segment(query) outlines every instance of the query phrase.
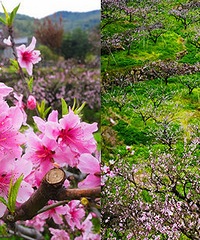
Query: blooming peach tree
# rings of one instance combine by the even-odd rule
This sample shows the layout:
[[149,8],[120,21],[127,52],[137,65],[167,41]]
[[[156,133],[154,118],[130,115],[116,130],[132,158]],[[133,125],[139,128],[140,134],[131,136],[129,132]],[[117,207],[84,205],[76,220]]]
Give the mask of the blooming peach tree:
[[[97,123],[91,124],[81,121],[80,113],[84,106],[76,107],[76,103],[72,108],[68,107],[64,99],[61,99],[62,109],[62,115],[60,118],[57,110],[45,109],[45,99],[40,105],[36,100],[32,93],[32,88],[34,83],[33,72],[33,66],[41,60],[40,51],[35,50],[36,40],[34,36],[30,44],[27,48],[24,44],[16,48],[13,36],[13,29],[12,25],[19,6],[19,4],[9,15],[2,4],[6,19],[0,18],[0,21],[6,25],[10,36],[3,42],[12,48],[15,59],[10,61],[19,73],[23,82],[26,87],[26,95],[27,103],[23,103],[23,95],[14,92],[13,88],[7,86],[0,82],[0,167],[0,215],[2,228],[7,230],[2,234],[15,234],[26,239],[44,239],[41,233],[45,230],[47,235],[51,236],[51,239],[74,239],[78,240],[89,239],[100,239],[99,232],[99,209],[100,185],[100,161],[97,150],[97,143],[92,134],[98,130]],[[27,109],[35,111],[35,115],[33,119],[34,124],[30,125],[28,121]],[[7,98],[13,93],[16,101],[12,105],[8,104]],[[33,230],[23,226],[34,227]]]
[[[154,239],[158,240],[165,239],[171,239],[175,240],[182,239],[199,239],[200,233],[200,205],[199,198],[200,194],[199,159],[199,135],[190,132],[192,138],[189,142],[186,137],[181,155],[174,151],[163,152],[159,151],[153,152],[149,149],[149,155],[148,159],[141,159],[136,163],[128,160],[134,153],[131,146],[127,146],[126,150],[119,151],[115,159],[111,160],[102,167],[102,228],[101,235],[102,239],[129,239],[133,240],[138,239]],[[199,126],[192,125],[193,131],[199,130]]]

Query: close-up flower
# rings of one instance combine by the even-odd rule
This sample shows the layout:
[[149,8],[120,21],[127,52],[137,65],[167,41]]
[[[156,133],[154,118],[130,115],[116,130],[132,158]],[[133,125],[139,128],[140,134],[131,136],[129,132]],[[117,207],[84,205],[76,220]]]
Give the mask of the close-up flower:
[[40,51],[38,50],[34,50],[36,42],[36,38],[34,37],[33,37],[31,42],[29,46],[27,48],[24,44],[20,45],[22,46],[16,47],[17,51],[18,61],[21,68],[26,68],[27,71],[30,76],[32,75],[33,68],[33,64],[34,64],[38,63],[41,59],[40,55]]

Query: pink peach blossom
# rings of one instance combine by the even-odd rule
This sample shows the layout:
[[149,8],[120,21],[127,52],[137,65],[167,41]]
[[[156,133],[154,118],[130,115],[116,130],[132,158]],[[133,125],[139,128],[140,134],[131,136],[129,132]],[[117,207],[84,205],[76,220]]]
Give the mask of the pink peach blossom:
[[71,151],[69,147],[65,147],[67,148],[61,150],[58,145],[58,144],[55,139],[51,139],[44,135],[45,136],[38,136],[32,131],[28,131],[26,135],[26,142],[27,146],[24,156],[23,154],[23,159],[25,159],[32,162],[35,168],[35,173],[34,175],[37,185],[40,184],[41,181],[44,175],[51,169],[55,167],[55,163],[59,166],[73,165],[72,163],[74,160],[74,155]]
[[31,227],[33,227],[40,232],[43,232],[44,230],[44,226],[46,222],[45,220],[41,218],[40,214],[38,215],[36,215],[33,219],[29,220],[27,220],[24,222],[26,226]]
[[23,115],[23,125],[27,125],[26,120],[27,122],[27,115],[25,111],[25,106],[26,106],[23,102],[23,96],[22,94],[18,95],[15,93],[14,92],[14,96],[17,101],[15,101],[15,105],[20,109]]
[[30,95],[28,98],[27,103],[27,108],[31,110],[35,109],[37,105],[36,100],[34,96]]
[[73,231],[74,231],[75,226],[79,228],[81,227],[81,226],[80,222],[85,215],[85,211],[80,206],[80,201],[78,200],[72,200],[72,202],[71,200],[67,206],[67,211],[65,217],[67,222]]
[[80,117],[79,116],[74,114],[74,113],[70,108],[68,114],[63,116],[63,118],[59,120],[59,123],[55,122],[48,122],[45,129],[46,133],[49,138],[57,139],[58,142],[61,148],[65,148],[66,146],[70,146],[71,151],[79,154],[86,153],[91,153],[95,151],[96,149],[96,142],[93,136],[93,132],[97,131],[97,123],[90,124],[83,122],[80,121]]
[[81,189],[87,188],[91,188],[96,187],[101,185],[101,180],[100,176],[98,177],[92,174],[89,174],[84,180],[78,183],[78,187]]
[[91,221],[92,217],[91,212],[87,217],[82,223],[79,227],[80,232],[81,230],[82,235],[79,237],[75,238],[75,240],[99,240],[101,239],[99,234],[94,234],[92,233],[92,229],[93,225]]
[[9,87],[7,87],[4,83],[0,82],[0,98],[6,97],[9,93],[13,91],[13,88]]
[[100,162],[94,157],[90,154],[86,153],[83,154],[82,153],[79,159],[79,164],[77,166],[83,173],[98,174],[100,174]]
[[3,40],[3,43],[9,46],[12,46],[11,39],[11,37],[9,35],[8,38]]
[[[53,218],[54,222],[57,224],[62,224],[63,222],[61,215],[65,215],[66,212],[68,208],[65,206],[60,206],[56,207],[45,212],[41,214],[40,213],[41,219]],[[55,203],[54,201],[50,200],[48,203],[48,205],[51,205]]]
[[101,182],[100,176],[101,172],[100,167],[100,162],[94,157],[90,154],[86,153],[84,154],[82,154],[79,159],[79,164],[76,166],[84,173],[90,173],[83,181],[78,184],[78,187],[81,188],[89,188],[93,187],[100,186]]
[[22,149],[20,145],[24,144],[25,140],[25,136],[21,133],[19,131],[23,121],[23,117],[22,113],[18,107],[13,107],[9,108],[6,102],[2,101],[0,101],[0,113],[1,111],[0,120],[0,159],[3,158],[7,157],[7,159],[16,158],[20,158],[22,153]]
[[41,59],[41,57],[39,57],[40,53],[40,51],[38,50],[34,50],[36,42],[36,40],[34,36],[31,43],[27,48],[24,44],[16,48],[17,51],[18,61],[21,68],[26,68],[27,71],[29,75],[32,75],[33,65],[34,64],[38,63]]
[[49,228],[50,231],[53,235],[51,239],[52,240],[70,240],[70,237],[68,233],[64,230]]
[[47,121],[47,122],[39,117],[35,116],[33,117],[34,121],[36,124],[38,128],[41,133],[40,137],[41,136],[42,138],[45,134],[46,124],[48,122],[56,122],[57,124],[58,120],[58,112],[57,110],[53,110],[49,115]]
[[35,166],[37,166],[44,167],[42,166],[43,164],[45,169],[47,165],[52,165],[50,164],[56,162],[59,164],[64,165],[62,164],[67,164],[71,165],[71,157],[73,160],[74,156],[74,155],[69,148],[70,147],[65,147],[67,148],[61,150],[58,145],[56,141],[56,140],[48,138],[46,135],[41,138],[34,133],[35,132],[30,131],[27,135],[27,149],[24,155],[25,158],[31,160]]

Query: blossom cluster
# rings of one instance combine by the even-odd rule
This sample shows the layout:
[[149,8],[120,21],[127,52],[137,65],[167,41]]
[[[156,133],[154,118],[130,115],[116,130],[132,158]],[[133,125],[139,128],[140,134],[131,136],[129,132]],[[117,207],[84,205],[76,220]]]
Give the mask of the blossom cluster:
[[[57,63],[56,65],[48,68],[48,71],[44,71],[35,69],[34,76],[33,94],[39,102],[45,99],[46,103],[54,109],[58,109],[59,105],[59,99],[64,98],[69,104],[73,104],[73,99],[76,98],[79,103],[83,102],[87,102],[87,106],[91,109],[95,109],[100,107],[100,78],[99,80],[100,71],[95,69],[84,69],[79,72],[76,71],[75,66],[80,67],[75,63],[70,63],[67,61],[63,64]],[[25,87],[22,80],[18,79],[18,84],[14,86],[15,91],[25,93]],[[71,64],[71,70],[69,64]]]
[[58,119],[58,112],[55,110],[50,113],[47,121],[44,120],[37,116],[33,117],[36,124],[40,132],[37,134],[30,128],[26,133],[26,148],[25,153],[22,158],[28,161],[32,162],[35,169],[35,174],[36,185],[38,186],[43,176],[52,168],[56,166],[65,167],[69,166],[74,167],[81,163],[82,159],[84,158],[84,154],[88,154],[90,158],[94,159],[91,155],[96,149],[96,142],[93,136],[93,132],[97,131],[97,123],[90,124],[83,122],[81,122],[79,116],[74,113],[70,108],[69,113],[59,120]]
[[[12,93],[12,88],[8,87],[3,83],[0,83],[0,107],[1,111],[0,124],[0,133],[1,137],[0,142],[0,163],[1,167],[0,172],[0,195],[6,199],[8,194],[11,176],[16,181],[22,173],[26,178],[31,172],[32,168],[32,164],[31,162],[21,158],[22,153],[22,149],[21,145],[25,144],[26,138],[19,130],[21,128],[23,121],[23,114],[18,106],[10,107],[4,99],[11,91]],[[20,187],[19,192],[17,199],[17,203],[21,203],[27,200],[29,196],[33,193],[32,185],[26,181],[23,181]],[[0,217],[2,217],[6,209],[6,206],[0,202]]]
[[[59,206],[38,215],[33,218],[35,219],[25,221],[25,225],[29,227],[33,227],[39,231],[42,232],[44,231],[44,227],[47,219],[48,219],[52,218],[55,223],[60,225],[61,226],[65,226],[64,222],[66,221],[67,223],[70,227],[72,232],[74,232],[74,233],[78,231],[80,236],[73,238],[76,240],[86,240],[91,239],[96,240],[100,240],[100,238],[99,234],[93,234],[92,231],[93,224],[91,223],[92,218],[96,218],[96,215],[93,213],[89,213],[85,219],[85,217],[86,213],[84,209],[84,207],[81,203],[80,200],[72,200],[65,206]],[[52,235],[53,235],[51,239],[53,240],[57,239],[61,239],[70,240],[70,236],[66,230],[60,229],[49,228],[50,231]],[[53,204],[54,202],[53,201],[49,201],[49,205]]]
[[[27,116],[24,110],[25,106],[22,101],[22,97],[15,95],[17,99],[15,106],[9,107],[5,99],[14,89],[7,87],[4,83],[0,83],[0,107],[1,111],[0,124],[0,133],[1,137],[0,142],[0,162],[1,166],[0,173],[0,196],[7,200],[11,178],[15,181],[23,174],[24,178],[20,186],[17,198],[17,205],[19,206],[29,198],[33,193],[35,188],[39,186],[44,175],[51,169],[57,167],[67,168],[70,167],[75,167],[87,177],[78,184],[79,188],[86,188],[100,186],[100,161],[91,154],[96,151],[97,143],[92,134],[97,130],[97,123],[90,124],[81,121],[80,117],[69,108],[69,112],[60,119],[58,119],[58,111],[52,111],[49,115],[46,121],[37,116],[33,117],[38,130],[36,134],[34,129],[26,123]],[[73,231],[80,231],[80,236],[74,239],[99,239],[99,234],[92,234],[92,224],[91,219],[97,216],[90,214],[87,217],[83,206],[79,200],[73,200],[65,206],[60,206],[39,215],[33,220],[27,221],[28,225],[32,224],[42,232],[46,218],[53,218],[55,223],[64,225],[62,214]],[[61,234],[63,230],[49,229],[53,235],[52,239]],[[6,206],[0,201],[0,218],[5,214]],[[63,185],[67,188],[71,185],[67,179]],[[65,231],[66,239],[70,239],[67,232]],[[22,130],[23,125],[26,125],[26,130]]]

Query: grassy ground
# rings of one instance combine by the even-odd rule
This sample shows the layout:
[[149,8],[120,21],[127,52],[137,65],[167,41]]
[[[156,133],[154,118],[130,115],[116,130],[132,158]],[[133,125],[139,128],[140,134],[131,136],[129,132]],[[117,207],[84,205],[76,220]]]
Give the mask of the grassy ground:
[[[148,136],[149,129],[155,128],[156,122],[151,118],[144,124],[140,115],[135,113],[134,113],[132,105],[136,98],[144,100],[144,106],[147,106],[150,101],[145,89],[155,89],[163,86],[161,80],[157,79],[142,83],[138,83],[126,96],[126,102],[120,110],[115,101],[114,103],[110,98],[110,96],[116,94],[118,99],[123,99],[123,92],[119,96],[119,87],[115,87],[110,91],[109,89],[106,94],[102,94],[102,123],[102,130],[109,131],[111,132],[112,138],[105,136],[105,145],[103,145],[103,154],[105,154],[105,159],[103,156],[103,161],[107,161],[109,158],[109,154],[113,154],[114,150],[110,150],[118,146],[118,142],[122,145],[133,145],[136,150],[142,148],[146,149],[147,145],[157,149],[158,147],[167,148],[162,143],[154,144],[155,140],[154,138]],[[188,94],[188,90],[185,86],[178,82],[178,77],[170,78],[166,91],[168,94],[173,90],[174,94],[172,98],[161,105],[160,112],[162,108],[163,114],[159,117],[161,118],[174,110],[174,122],[180,124],[184,129],[182,137],[187,136],[187,129],[190,123],[197,123],[200,116],[199,106],[200,108],[200,88],[194,89],[191,95]],[[114,119],[115,123],[114,126],[110,119]]]

